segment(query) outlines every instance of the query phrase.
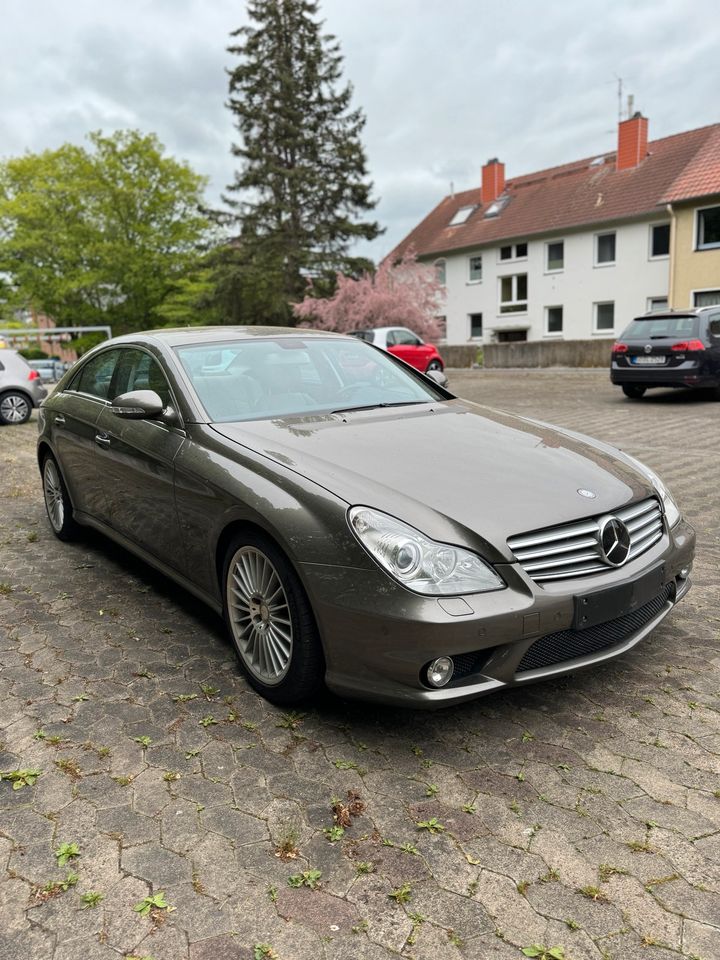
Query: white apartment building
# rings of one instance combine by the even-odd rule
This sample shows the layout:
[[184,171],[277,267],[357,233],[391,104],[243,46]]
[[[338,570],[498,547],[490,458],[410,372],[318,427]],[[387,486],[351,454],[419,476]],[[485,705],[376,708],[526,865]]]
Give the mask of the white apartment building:
[[445,287],[444,314],[447,344],[489,343],[516,340],[588,339],[616,337],[635,315],[669,306],[675,212],[664,198],[672,193],[673,186],[693,173],[693,160],[706,154],[709,141],[718,135],[718,124],[648,143],[646,118],[638,114],[619,124],[617,151],[505,181],[504,165],[494,158],[483,167],[480,187],[447,197],[412,231],[391,256],[413,249],[421,261],[435,264]]

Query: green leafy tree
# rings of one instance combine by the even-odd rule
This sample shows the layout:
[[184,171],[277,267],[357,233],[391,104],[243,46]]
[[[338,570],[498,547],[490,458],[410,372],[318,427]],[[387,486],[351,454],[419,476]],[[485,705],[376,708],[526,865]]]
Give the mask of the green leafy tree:
[[238,41],[227,49],[240,60],[230,74],[228,103],[242,141],[232,149],[242,164],[224,199],[230,208],[220,219],[234,227],[239,239],[231,253],[218,263],[217,275],[219,294],[233,313],[240,304],[245,322],[292,322],[289,303],[301,300],[309,277],[327,279],[330,293],[336,272],[353,275],[368,267],[368,261],[349,254],[356,240],[373,240],[381,231],[376,222],[360,218],[375,206],[367,176],[365,155],[360,137],[365,121],[361,109],[351,109],[352,87],[341,84],[342,60],[336,38],[322,33],[322,24],[316,20],[319,5],[311,0],[249,0],[250,24],[232,33]]
[[55,150],[10,159],[0,165],[0,268],[9,278],[16,296],[55,319],[58,324],[112,324],[115,333],[155,326],[166,322],[158,311],[195,259],[208,231],[208,221],[200,212],[204,179],[186,165],[166,155],[156,136],[121,130],[107,137],[99,132],[88,135],[90,149],[68,143]]

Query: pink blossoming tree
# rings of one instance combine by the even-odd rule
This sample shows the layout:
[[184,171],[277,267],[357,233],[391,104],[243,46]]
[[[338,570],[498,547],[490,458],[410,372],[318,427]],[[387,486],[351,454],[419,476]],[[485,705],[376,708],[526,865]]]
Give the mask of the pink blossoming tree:
[[437,314],[444,295],[444,288],[439,281],[435,266],[418,263],[414,252],[407,252],[395,266],[387,258],[373,275],[365,272],[358,280],[337,273],[337,289],[332,297],[323,299],[307,296],[301,303],[294,305],[293,311],[301,326],[337,332],[349,332],[354,330],[384,326],[401,326],[410,328],[423,339],[434,340],[441,334],[441,326]]

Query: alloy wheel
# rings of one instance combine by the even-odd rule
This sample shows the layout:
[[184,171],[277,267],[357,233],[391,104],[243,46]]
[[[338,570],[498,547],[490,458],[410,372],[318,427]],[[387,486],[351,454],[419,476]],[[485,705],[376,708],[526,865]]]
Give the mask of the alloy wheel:
[[62,485],[58,470],[53,459],[49,458],[45,461],[43,472],[43,490],[48,516],[54,529],[57,533],[62,530],[65,514],[65,506]]
[[23,423],[28,419],[30,409],[28,401],[19,394],[11,394],[4,397],[0,402],[0,414],[5,423]]
[[256,547],[246,546],[239,549],[232,558],[227,575],[227,601],[233,635],[242,659],[248,670],[263,684],[272,685],[278,684],[285,677],[291,664],[293,645],[293,627],[285,588],[275,568],[267,556]]

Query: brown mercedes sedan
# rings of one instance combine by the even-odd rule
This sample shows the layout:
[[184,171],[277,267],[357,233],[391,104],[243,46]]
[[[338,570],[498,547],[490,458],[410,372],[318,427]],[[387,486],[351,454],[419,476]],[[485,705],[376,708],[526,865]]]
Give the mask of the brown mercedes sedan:
[[387,353],[353,337],[294,330],[220,327],[154,331],[110,340],[88,354],[64,377],[40,410],[38,455],[49,521],[59,539],[71,539],[82,525],[93,526],[152,564],[225,617],[230,637],[251,685],[278,704],[306,699],[324,683],[339,694],[419,707],[438,707],[586,667],[626,652],[647,636],[689,589],[695,537],[665,486],[647,467],[609,445],[535,421],[511,416],[455,398],[439,383]]

